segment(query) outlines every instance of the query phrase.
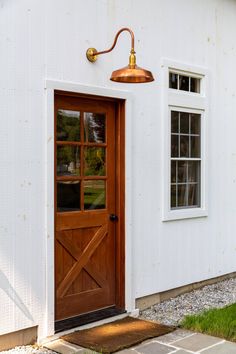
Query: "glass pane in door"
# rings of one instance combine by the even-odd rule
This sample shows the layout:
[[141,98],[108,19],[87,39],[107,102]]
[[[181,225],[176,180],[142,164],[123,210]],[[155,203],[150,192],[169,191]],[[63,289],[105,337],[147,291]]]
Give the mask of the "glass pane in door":
[[85,142],[104,143],[106,142],[106,116],[105,114],[84,112],[84,140]]
[[57,146],[57,176],[65,176],[76,175],[80,175],[80,147],[78,146],[73,146],[67,145],[65,146]]
[[100,176],[104,176],[106,175],[105,164],[105,148],[99,147],[88,147],[84,148],[84,175],[87,176],[96,176],[96,175]]
[[57,184],[57,211],[61,212],[66,211],[72,211],[79,210],[81,209],[80,204],[80,181],[58,181]]
[[106,208],[106,190],[105,186],[106,182],[103,180],[86,180],[82,183],[84,183],[84,210],[102,209]]
[[65,110],[59,109],[57,115],[57,123],[56,140],[59,141],[80,141],[80,113],[79,111],[75,111]]

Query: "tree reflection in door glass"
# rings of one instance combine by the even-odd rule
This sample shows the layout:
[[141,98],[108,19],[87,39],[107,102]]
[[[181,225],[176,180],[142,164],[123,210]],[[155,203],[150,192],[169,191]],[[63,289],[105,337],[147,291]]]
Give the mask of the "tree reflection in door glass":
[[104,114],[93,113],[85,112],[84,115],[84,141],[87,142],[105,143],[106,141],[106,133],[105,129],[106,121],[106,115]]
[[68,146],[57,146],[57,176],[70,175],[80,175],[80,147],[78,146],[72,146],[66,145]]
[[80,141],[80,113],[79,111],[75,111],[65,110],[59,109],[57,115],[57,125],[56,140],[59,141]]
[[84,209],[87,210],[100,209],[104,209],[106,206],[106,198],[105,181],[103,180],[85,180],[84,183]]
[[104,176],[106,175],[105,166],[105,148],[99,147],[86,147],[88,148],[84,148],[84,174],[87,176],[94,176],[98,175],[100,176]]

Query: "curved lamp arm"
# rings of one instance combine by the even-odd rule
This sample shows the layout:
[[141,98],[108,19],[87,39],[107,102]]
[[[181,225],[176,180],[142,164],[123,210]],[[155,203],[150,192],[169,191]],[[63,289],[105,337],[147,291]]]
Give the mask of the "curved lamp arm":
[[131,52],[130,59],[130,65],[135,65],[136,63],[135,53],[134,46],[134,34],[132,30],[126,27],[119,30],[116,35],[112,47],[107,50],[102,51],[98,52],[95,48],[89,48],[86,53],[87,58],[90,62],[94,62],[97,60],[97,56],[99,55],[108,53],[112,51],[116,45],[117,41],[119,36],[122,32],[127,31],[130,33],[131,37],[131,49],[130,54]]

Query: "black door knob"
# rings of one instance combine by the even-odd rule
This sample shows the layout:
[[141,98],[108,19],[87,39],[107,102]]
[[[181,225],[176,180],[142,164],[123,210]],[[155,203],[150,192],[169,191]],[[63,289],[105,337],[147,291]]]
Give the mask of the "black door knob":
[[113,221],[118,221],[118,216],[114,214],[110,214],[110,220]]

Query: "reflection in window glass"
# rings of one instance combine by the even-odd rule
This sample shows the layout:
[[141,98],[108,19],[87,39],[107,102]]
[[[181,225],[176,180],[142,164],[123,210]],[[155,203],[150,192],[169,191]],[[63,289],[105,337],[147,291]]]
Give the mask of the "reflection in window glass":
[[176,183],[176,165],[177,161],[171,161],[171,183]]
[[178,137],[180,136],[172,134],[171,137],[171,157],[178,157],[179,155],[179,150],[178,145],[179,147],[178,140],[179,140]]
[[177,178],[178,183],[182,183],[187,182],[187,172],[188,162],[184,161],[176,161],[177,165],[178,180]]
[[191,80],[190,89],[191,92],[200,93],[200,80],[199,78],[195,78],[191,77],[190,80]]
[[179,88],[178,87],[178,75],[174,73],[169,73],[169,87],[175,89]]
[[189,136],[181,135],[180,136],[180,157],[189,157]]
[[200,134],[200,114],[192,114],[194,113],[190,114],[191,120],[191,134]]
[[200,137],[198,136],[191,136],[191,157],[194,158],[199,158],[200,156]]
[[65,110],[59,109],[57,115],[57,126],[56,137],[57,141],[80,141],[80,112],[76,111]]
[[73,175],[80,175],[80,147],[78,146],[71,146],[67,145],[65,146],[57,146],[57,176],[61,176],[66,175],[64,176]]
[[177,201],[176,194],[177,196],[176,191],[176,185],[171,185],[171,206],[172,208],[176,208],[177,206]]
[[189,77],[187,76],[179,75],[179,88],[180,90],[189,91]]
[[181,112],[180,115],[180,133],[189,134],[189,113]]
[[106,129],[105,131],[106,123],[106,116],[105,114],[91,113],[87,112],[85,113],[84,114],[84,138],[85,142],[89,142],[104,143],[106,142]]
[[200,175],[200,162],[198,161],[189,161],[188,164],[188,182],[193,182],[197,183],[199,179]]
[[84,174],[87,176],[96,176],[96,175],[100,176],[104,176],[106,175],[105,166],[105,148],[99,147],[86,147],[88,148],[84,148]]
[[173,111],[171,111],[171,132],[174,133],[178,133],[179,131],[179,112]]
[[106,208],[106,192],[105,183],[107,183],[103,180],[86,180],[82,183],[84,183],[84,210],[102,209]]
[[178,207],[181,207],[189,205],[187,203],[187,185],[185,184],[182,185],[178,185],[178,191],[177,195],[178,195],[177,203]]
[[58,182],[57,183],[57,211],[62,212],[80,210],[80,182],[78,181],[60,181]]

